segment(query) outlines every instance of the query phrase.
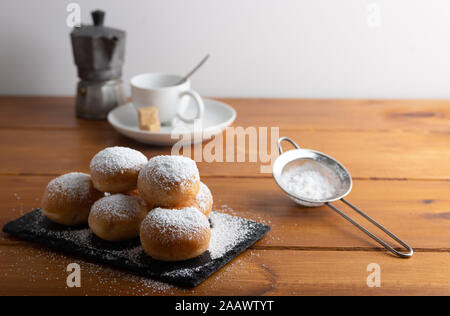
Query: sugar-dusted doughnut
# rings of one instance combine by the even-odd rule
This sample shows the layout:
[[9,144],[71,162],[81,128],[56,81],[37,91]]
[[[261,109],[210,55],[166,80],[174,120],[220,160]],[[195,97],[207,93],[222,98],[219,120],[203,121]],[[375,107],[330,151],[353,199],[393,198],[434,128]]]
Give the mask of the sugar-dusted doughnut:
[[149,205],[172,208],[185,203],[189,200],[194,199],[198,193],[200,180],[199,172],[195,162],[187,157],[173,155],[171,156],[158,156],[151,158],[145,166],[140,171],[138,179],[138,190],[140,195]]
[[84,173],[74,172],[57,177],[49,182],[43,194],[42,201],[42,213],[51,220],[57,223],[68,226],[74,226],[88,223],[87,222],[92,204],[97,200],[103,196],[103,193],[95,189],[89,175]]
[[115,242],[129,240],[138,237],[141,223],[147,213],[146,207],[144,201],[138,197],[121,194],[116,194],[104,197],[94,203],[92,206],[88,221],[90,228],[95,235],[104,240]]
[[209,188],[202,182],[200,182],[199,191],[195,198],[196,199],[186,201],[184,207],[188,206],[192,206],[197,208],[207,217],[209,217],[209,215],[212,209],[213,203],[213,197]]
[[139,193],[137,189],[133,189],[135,190],[132,190],[122,193],[127,195],[139,197]]
[[189,207],[182,209],[166,209],[158,208],[151,210],[143,221],[141,226],[140,233],[141,243],[145,253],[157,260],[168,261],[184,261],[199,256],[208,249],[211,236],[210,224],[207,218],[195,207]]
[[125,147],[114,146],[106,148],[96,154],[91,161],[90,166],[92,180],[95,187],[102,192],[117,193],[128,191],[136,189],[138,174],[142,167],[146,164],[148,160],[141,152]]

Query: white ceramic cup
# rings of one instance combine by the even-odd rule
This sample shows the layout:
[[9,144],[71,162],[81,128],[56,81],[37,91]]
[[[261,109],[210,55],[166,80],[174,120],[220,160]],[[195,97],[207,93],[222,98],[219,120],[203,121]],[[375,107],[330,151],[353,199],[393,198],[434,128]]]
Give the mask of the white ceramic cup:
[[[135,76],[130,80],[131,88],[131,95],[132,103],[137,107],[154,106],[158,109],[160,122],[166,125],[170,125],[175,117],[187,123],[192,123],[196,120],[202,118],[204,114],[204,104],[200,95],[196,92],[190,89],[191,84],[189,80],[182,83],[178,84],[182,79],[182,76],[160,73],[146,73]],[[189,98],[192,98],[197,107],[197,115],[192,118],[185,118],[182,113],[187,107],[189,103]]]

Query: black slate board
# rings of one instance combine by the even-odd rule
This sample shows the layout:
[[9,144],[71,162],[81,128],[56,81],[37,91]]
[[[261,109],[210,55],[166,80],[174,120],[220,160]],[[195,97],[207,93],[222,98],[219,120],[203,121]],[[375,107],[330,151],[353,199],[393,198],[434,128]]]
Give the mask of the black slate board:
[[[269,231],[270,227],[253,221],[220,213],[211,212],[210,220],[212,231],[211,245],[216,243],[212,240],[223,232],[226,242],[220,242],[221,247],[209,250],[197,258],[181,262],[163,262],[153,259],[145,254],[141,248],[139,238],[130,242],[112,243],[101,240],[94,235],[87,226],[81,227],[67,227],[51,222],[38,209],[6,224],[3,228],[4,232],[22,239],[38,243],[105,264],[131,271],[140,275],[159,280],[176,285],[193,287],[199,284],[261,238]],[[229,237],[232,229],[246,233],[232,241]]]

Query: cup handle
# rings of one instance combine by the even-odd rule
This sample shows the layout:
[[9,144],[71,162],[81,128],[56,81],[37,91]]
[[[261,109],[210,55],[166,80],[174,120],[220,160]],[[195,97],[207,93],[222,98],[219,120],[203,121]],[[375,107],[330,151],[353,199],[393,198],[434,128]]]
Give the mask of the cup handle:
[[177,113],[177,117],[181,120],[186,123],[193,123],[196,121],[195,120],[203,118],[204,112],[204,103],[200,95],[196,92],[192,90],[189,90],[185,91],[180,94],[180,98],[186,96],[190,96],[195,101],[197,108],[197,115],[193,118],[189,119],[184,117],[179,113]]

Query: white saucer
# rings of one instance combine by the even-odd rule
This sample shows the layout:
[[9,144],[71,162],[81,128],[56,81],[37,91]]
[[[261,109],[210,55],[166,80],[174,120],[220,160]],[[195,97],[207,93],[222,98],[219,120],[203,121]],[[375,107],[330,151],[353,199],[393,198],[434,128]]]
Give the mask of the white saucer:
[[[132,103],[117,107],[109,113],[107,118],[109,123],[122,135],[143,143],[155,145],[173,145],[182,139],[182,144],[190,143],[192,144],[202,142],[210,139],[215,135],[220,134],[224,129],[232,124],[236,117],[236,111],[230,106],[221,102],[209,99],[203,98],[205,106],[205,112],[201,125],[197,126],[185,124],[180,122],[176,123],[176,127],[170,126],[162,126],[160,132],[153,132],[143,131],[139,129],[137,112]],[[187,117],[195,117],[195,106],[190,103],[183,115]],[[178,137],[172,138],[172,132],[176,132]]]

